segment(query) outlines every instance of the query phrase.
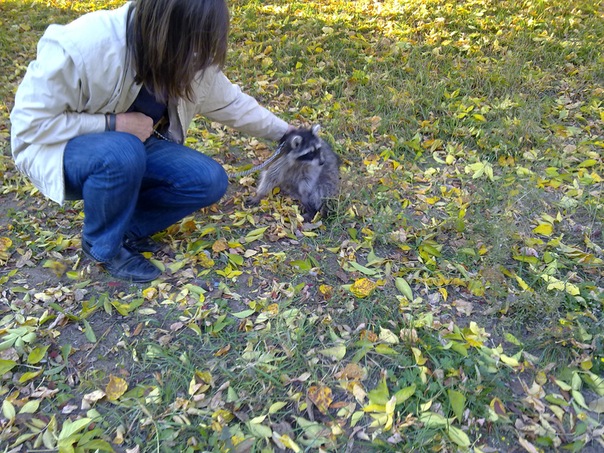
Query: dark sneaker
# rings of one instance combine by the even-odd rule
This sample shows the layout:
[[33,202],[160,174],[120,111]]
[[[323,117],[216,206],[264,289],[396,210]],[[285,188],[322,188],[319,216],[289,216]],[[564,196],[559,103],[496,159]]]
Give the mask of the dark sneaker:
[[124,240],[124,247],[132,251],[141,253],[146,252],[156,253],[162,249],[162,245],[156,242],[149,237],[143,237],[145,238],[133,239],[128,238]]
[[[124,247],[122,247],[116,256],[109,261],[100,263],[113,277],[137,283],[142,283],[151,281],[159,277],[161,271],[140,254]],[[94,261],[99,262],[90,253],[90,245],[84,242],[82,242],[82,249],[85,255]]]

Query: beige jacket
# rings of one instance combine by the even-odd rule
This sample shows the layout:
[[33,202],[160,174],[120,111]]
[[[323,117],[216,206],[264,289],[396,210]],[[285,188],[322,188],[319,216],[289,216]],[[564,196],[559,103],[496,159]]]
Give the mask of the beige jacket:
[[[50,25],[38,44],[37,59],[30,64],[23,80],[17,91],[11,117],[11,139],[12,151],[17,167],[30,178],[34,185],[47,197],[62,204],[65,198],[63,155],[66,144],[70,139],[83,134],[103,132],[105,128],[104,114],[126,112],[142,87],[135,83],[133,69],[127,60],[125,41],[128,4],[115,10],[94,12],[83,16],[68,25]],[[288,127],[287,123],[268,111],[226,78],[216,67],[207,70],[194,87],[195,103],[181,99],[168,104],[170,124],[169,137],[178,142],[183,143],[188,127],[196,114],[256,137],[277,140],[284,135]]]

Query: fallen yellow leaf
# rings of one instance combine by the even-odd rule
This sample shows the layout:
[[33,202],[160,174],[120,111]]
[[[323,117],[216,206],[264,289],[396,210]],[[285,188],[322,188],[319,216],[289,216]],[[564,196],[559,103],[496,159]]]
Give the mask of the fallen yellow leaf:
[[551,236],[553,232],[553,227],[551,224],[547,223],[541,223],[538,226],[533,229],[534,233],[546,236]]
[[205,371],[196,371],[194,375],[189,384],[189,395],[193,396],[196,395],[203,394],[212,386],[213,380],[212,376],[209,372]]
[[357,280],[351,285],[350,290],[355,297],[360,298],[364,298],[369,296],[376,290],[377,286],[374,282],[366,278],[362,278]]
[[13,243],[11,239],[7,237],[0,237],[0,251],[4,251],[8,250],[9,246],[10,248],[12,244]]
[[330,388],[326,386],[311,386],[308,390],[308,398],[310,399],[320,412],[326,415],[328,411],[329,407],[333,401],[332,392]]
[[268,305],[264,311],[266,313],[272,316],[276,316],[279,312],[279,306],[277,303],[273,303],[273,304]]
[[148,287],[142,291],[143,297],[148,300],[152,300],[153,299],[157,296],[158,292],[157,288],[152,287]]
[[397,336],[390,330],[385,328],[381,328],[379,336],[379,340],[384,343],[389,344],[398,344],[399,340]]
[[328,300],[332,297],[333,293],[333,287],[329,285],[323,284],[319,286],[319,291],[323,296],[326,300]]
[[290,449],[297,453],[301,451],[301,448],[286,434],[282,434],[284,435],[279,436],[279,440],[285,447]]
[[221,252],[228,249],[228,244],[226,240],[227,239],[221,238],[214,242],[212,246],[212,250],[217,253]]
[[109,400],[115,401],[121,397],[125,393],[128,388],[127,382],[123,379],[119,377],[113,376],[115,375],[110,375],[110,380],[106,387],[105,392]]
[[338,344],[336,346],[320,350],[319,353],[323,355],[331,358],[338,361],[344,358],[346,354],[346,346],[343,344]]
[[215,261],[205,252],[203,251],[197,255],[198,263],[203,267],[206,269],[210,269],[215,266]]

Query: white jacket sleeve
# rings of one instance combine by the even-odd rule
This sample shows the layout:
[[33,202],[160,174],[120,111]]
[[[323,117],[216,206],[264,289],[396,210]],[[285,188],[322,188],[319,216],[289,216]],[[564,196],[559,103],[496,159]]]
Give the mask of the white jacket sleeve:
[[210,80],[206,80],[207,90],[203,98],[199,100],[197,113],[209,119],[256,137],[278,140],[286,133],[288,127],[287,123],[262,106],[252,97],[242,92],[239,86],[234,84],[220,71],[208,69],[203,77]]
[[31,63],[15,97],[15,107],[11,113],[11,124],[12,134],[22,142],[49,145],[65,142],[81,134],[105,131],[104,115],[100,113],[85,113],[80,111],[90,93],[84,93],[87,85],[82,79],[87,75],[79,74],[71,57],[55,41],[42,39],[39,44],[37,60]]

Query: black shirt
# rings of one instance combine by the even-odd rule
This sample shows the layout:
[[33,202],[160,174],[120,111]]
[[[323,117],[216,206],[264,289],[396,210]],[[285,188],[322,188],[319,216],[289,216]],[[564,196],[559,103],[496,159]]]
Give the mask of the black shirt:
[[136,99],[128,110],[128,112],[139,112],[145,114],[153,119],[153,124],[157,124],[160,119],[166,114],[167,109],[166,105],[157,101],[153,93],[151,92],[143,85]]

